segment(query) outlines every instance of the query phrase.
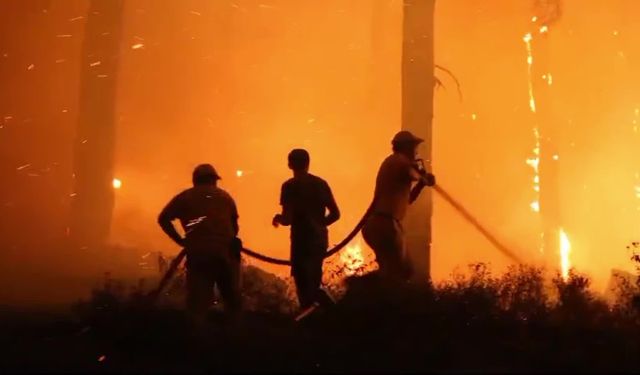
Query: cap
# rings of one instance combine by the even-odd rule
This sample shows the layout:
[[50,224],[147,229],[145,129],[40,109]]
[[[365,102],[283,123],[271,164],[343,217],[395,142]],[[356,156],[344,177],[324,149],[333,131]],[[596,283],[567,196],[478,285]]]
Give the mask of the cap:
[[221,179],[221,178],[215,169],[211,164],[200,164],[194,169],[193,174],[193,178],[198,177],[211,176],[217,179]]
[[417,137],[410,132],[408,131],[404,130],[397,133],[392,140],[392,143],[396,144],[399,143],[411,143],[418,144],[424,142],[424,139]]

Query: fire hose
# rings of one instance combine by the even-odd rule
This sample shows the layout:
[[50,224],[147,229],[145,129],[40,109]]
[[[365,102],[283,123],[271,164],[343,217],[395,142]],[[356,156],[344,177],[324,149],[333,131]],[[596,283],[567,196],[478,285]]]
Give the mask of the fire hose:
[[[467,210],[439,185],[434,185],[432,188],[468,222],[477,230],[498,250],[514,262],[518,263],[522,263],[521,259],[513,252],[496,238],[496,237],[483,226],[478,221],[474,216],[470,214]],[[361,219],[349,234],[339,243],[327,251],[325,258],[330,257],[342,250],[362,229],[373,209],[373,201]],[[161,292],[173,276],[186,255],[186,249],[183,249],[175,259],[171,263],[160,282],[156,290],[150,294],[155,299]],[[271,264],[287,266],[291,265],[290,260],[281,259],[270,257],[254,251],[243,246],[240,251],[245,254],[251,257]]]

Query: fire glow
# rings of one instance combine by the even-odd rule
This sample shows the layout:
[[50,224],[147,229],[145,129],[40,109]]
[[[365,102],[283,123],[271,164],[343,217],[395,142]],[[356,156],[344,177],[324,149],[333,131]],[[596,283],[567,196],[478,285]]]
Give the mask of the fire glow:
[[345,274],[347,276],[351,276],[355,275],[362,270],[365,264],[365,260],[363,255],[362,248],[360,240],[358,240],[353,244],[347,245],[346,249],[341,252],[340,257],[341,262],[344,266]]
[[560,248],[561,268],[561,273],[563,280],[567,281],[569,277],[569,272],[571,267],[570,258],[571,248],[571,244],[569,239],[564,229],[560,228],[559,233]]
[[121,180],[117,178],[113,178],[112,183],[113,188],[116,189],[116,190],[121,188],[122,186],[122,182]]

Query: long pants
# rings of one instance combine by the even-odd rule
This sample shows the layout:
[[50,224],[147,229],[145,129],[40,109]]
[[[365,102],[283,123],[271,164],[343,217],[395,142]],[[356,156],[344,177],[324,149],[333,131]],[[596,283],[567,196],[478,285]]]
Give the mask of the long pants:
[[363,237],[368,246],[374,251],[380,272],[383,276],[401,280],[406,280],[410,278],[412,273],[411,265],[407,255],[404,237],[404,232],[401,223],[397,220],[389,215],[373,214],[367,221],[362,231]]
[[294,279],[297,294],[300,305],[303,309],[310,306],[315,302],[319,302],[326,297],[325,293],[320,289],[323,273],[322,268],[327,246],[327,240],[314,238],[292,241],[291,256],[292,264],[291,269],[291,273]]
[[229,313],[233,314],[237,314],[241,308],[240,271],[240,263],[231,257],[225,256],[190,257],[187,254],[187,295],[186,302],[189,313],[193,316],[200,319],[204,317],[214,298],[214,286],[217,285],[224,303],[225,310]]

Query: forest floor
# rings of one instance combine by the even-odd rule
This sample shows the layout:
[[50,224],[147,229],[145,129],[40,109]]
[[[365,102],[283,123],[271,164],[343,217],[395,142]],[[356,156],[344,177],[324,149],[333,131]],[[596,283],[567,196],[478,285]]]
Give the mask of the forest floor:
[[558,276],[550,280],[541,269],[524,266],[514,267],[504,275],[495,278],[484,264],[474,264],[466,276],[459,275],[439,285],[387,285],[375,272],[347,280],[342,298],[338,304],[296,323],[293,318],[294,307],[285,282],[253,267],[245,268],[245,314],[237,326],[229,326],[217,307],[211,311],[208,328],[197,332],[191,329],[179,304],[180,284],[174,284],[164,304],[151,308],[143,302],[142,293],[134,288],[128,291],[113,281],[107,281],[88,298],[69,307],[34,308],[26,310],[0,308],[0,372],[195,372],[214,371],[237,372],[353,372],[386,373],[438,371],[519,372],[576,371],[581,372],[640,371],[640,311],[638,307],[638,286],[624,281],[618,285],[615,300],[606,302],[589,291],[589,279],[573,273],[567,281]]

